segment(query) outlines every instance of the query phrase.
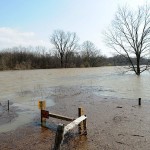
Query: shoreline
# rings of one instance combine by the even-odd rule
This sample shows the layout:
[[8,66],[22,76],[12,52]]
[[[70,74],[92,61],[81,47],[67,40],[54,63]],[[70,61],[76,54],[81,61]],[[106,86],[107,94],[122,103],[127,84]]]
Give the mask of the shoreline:
[[[145,101],[142,101],[142,106],[138,106],[138,100],[121,99],[99,96],[95,95],[89,91],[82,91],[74,87],[70,88],[64,88],[57,91],[55,95],[52,96],[56,104],[46,109],[51,112],[64,115],[70,117],[77,118],[78,114],[78,107],[83,107],[84,111],[87,116],[87,136],[78,136],[78,129],[76,128],[70,131],[65,137],[62,147],[63,150],[97,150],[101,149],[108,150],[118,150],[122,149],[129,150],[149,150],[150,144],[150,132],[149,128],[150,120],[149,118],[150,114],[150,109],[149,102]],[[47,119],[47,123],[50,129],[40,127],[40,118],[38,115],[33,121],[33,122],[20,127],[15,130],[8,132],[4,133],[0,133],[0,149],[6,150],[13,149],[15,150],[18,149],[22,150],[29,149],[35,150],[40,149],[47,150],[53,147],[56,130],[58,124],[61,123],[68,124],[68,122],[55,119],[51,118]]]

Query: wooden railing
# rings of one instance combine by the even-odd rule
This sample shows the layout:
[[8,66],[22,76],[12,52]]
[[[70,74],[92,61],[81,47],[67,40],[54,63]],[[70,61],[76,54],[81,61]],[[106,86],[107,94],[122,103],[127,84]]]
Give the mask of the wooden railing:
[[58,125],[56,134],[55,139],[54,150],[60,150],[61,144],[63,143],[64,135],[71,130],[77,126],[78,126],[78,131],[80,135],[82,134],[87,135],[87,129],[86,122],[87,118],[85,114],[84,116],[83,109],[81,108],[82,107],[78,108],[78,118],[76,118],[76,119],[61,115],[52,113],[48,112],[50,111],[44,110],[46,106],[45,101],[43,104],[43,101],[39,101],[39,107],[41,110],[41,123],[42,127],[44,125],[45,127],[46,123],[46,119],[48,119],[50,117],[63,120],[68,121],[73,121],[65,126],[64,124],[60,124]]
[[[65,124],[60,124],[58,125],[56,134],[55,139],[54,150],[60,150],[61,145],[63,142],[64,136],[67,132],[71,130],[75,127],[82,123],[84,121],[86,121],[87,117],[84,115],[81,116],[72,122],[65,126],[63,125]],[[81,130],[85,132],[82,133],[86,135],[87,134],[86,125],[84,122],[83,126],[83,130],[81,126],[80,128],[80,132],[79,132],[81,135]]]

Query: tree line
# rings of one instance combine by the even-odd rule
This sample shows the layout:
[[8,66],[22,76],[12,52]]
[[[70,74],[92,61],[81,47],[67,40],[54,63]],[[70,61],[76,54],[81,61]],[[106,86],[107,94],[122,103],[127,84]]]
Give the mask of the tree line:
[[4,49],[1,51],[0,52],[0,70],[13,70],[32,69],[43,69],[58,68],[62,68],[62,67],[66,68],[85,67],[97,67],[101,66],[108,65],[107,58],[98,54],[93,54],[93,53],[89,55],[85,54],[85,52],[80,52],[82,53],[76,52],[69,52],[67,53],[67,57],[65,56],[66,59],[63,60],[63,67],[62,65],[59,56],[57,52],[52,53],[45,48],[43,47],[34,47],[36,48],[30,47],[27,48],[23,47],[13,47],[15,48]]
[[[27,48],[23,47],[13,47],[15,48],[3,49],[0,53],[0,70],[14,70],[33,69],[42,69],[61,68],[62,66],[59,56],[56,52],[52,53],[45,48],[43,47],[34,47],[36,48],[30,47]],[[72,68],[79,67],[77,68],[84,67],[91,67],[110,66],[124,66],[129,64],[128,60],[121,56],[122,55],[118,55],[111,57],[107,57],[102,55],[96,51],[92,52],[82,51],[81,52],[73,51],[74,52],[69,52],[67,55],[67,60],[64,59],[64,67],[67,68]],[[147,59],[143,59],[142,64],[143,64],[147,63]]]

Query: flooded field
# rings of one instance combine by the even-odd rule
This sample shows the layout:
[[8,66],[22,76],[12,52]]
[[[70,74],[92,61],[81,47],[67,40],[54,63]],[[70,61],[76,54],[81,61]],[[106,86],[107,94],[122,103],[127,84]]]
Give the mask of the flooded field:
[[[140,97],[145,99],[149,99],[150,97],[149,93],[150,89],[149,80],[150,82],[150,72],[145,72],[139,77],[133,74],[122,74],[120,70],[116,67],[102,67],[100,68],[88,68],[66,69],[61,69],[41,70],[37,70],[15,71],[8,71],[0,72],[0,100],[11,99],[15,101],[23,102],[30,98],[28,97],[32,98],[44,96],[44,88],[51,88],[59,86],[83,86],[93,88],[98,88],[100,89],[98,94],[108,96],[130,98],[136,98]],[[15,95],[15,99],[12,98],[14,98]]]
[[[93,93],[94,94],[100,96],[114,97],[121,98],[136,99],[141,98],[145,100],[150,100],[150,93],[149,95],[150,87],[149,83],[150,79],[150,73],[148,72],[143,73],[139,78],[134,74],[122,74],[122,71],[116,67],[102,67],[100,68],[83,68],[61,69],[39,70],[12,71],[6,71],[0,72],[0,102],[2,105],[6,104],[8,100],[12,103],[11,107],[15,108],[19,112],[15,115],[19,115],[15,121],[10,120],[7,125],[3,124],[0,125],[0,132],[8,131],[16,128],[20,125],[22,125],[30,121],[39,110],[37,105],[39,100],[46,100],[47,106],[51,106],[55,104],[52,98],[52,94],[53,96],[59,88],[76,86]],[[0,107],[0,112],[3,112],[1,105]]]

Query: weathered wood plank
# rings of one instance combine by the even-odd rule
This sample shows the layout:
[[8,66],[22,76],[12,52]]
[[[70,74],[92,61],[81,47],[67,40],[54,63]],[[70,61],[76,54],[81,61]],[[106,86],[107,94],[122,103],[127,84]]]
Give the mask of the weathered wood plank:
[[54,118],[61,119],[67,121],[72,121],[76,119],[73,118],[69,118],[69,117],[56,114],[52,113],[49,113],[49,116]]
[[43,110],[41,110],[41,114],[43,118],[47,118],[48,120],[49,116],[49,111]]
[[81,123],[79,122],[81,122],[87,118],[87,117],[83,115],[84,116],[82,116],[78,118],[72,122],[65,126],[64,130],[64,134],[65,134],[70,130],[72,129],[79,124]]

